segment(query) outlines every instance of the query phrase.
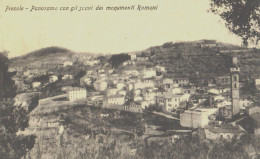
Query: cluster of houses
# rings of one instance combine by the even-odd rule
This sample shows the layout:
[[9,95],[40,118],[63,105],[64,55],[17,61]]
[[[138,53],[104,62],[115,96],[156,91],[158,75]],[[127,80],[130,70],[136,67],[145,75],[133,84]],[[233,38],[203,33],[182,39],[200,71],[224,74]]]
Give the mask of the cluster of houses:
[[223,81],[222,86],[224,85],[226,81],[229,81],[229,88],[219,88],[221,89],[212,88],[208,90],[208,102],[203,105],[193,105],[193,107],[180,114],[180,123],[183,127],[196,128],[204,128],[206,138],[211,139],[223,138],[227,139],[231,139],[235,137],[239,137],[245,133],[254,134],[259,134],[260,128],[259,126],[260,122],[260,106],[253,106],[253,102],[249,100],[240,98],[239,91],[240,86],[239,78],[239,74],[240,70],[237,64],[237,60],[235,57],[233,60],[233,66],[230,70],[230,75],[229,79],[222,77],[219,78],[220,81]]
[[166,73],[165,68],[161,66],[156,66],[157,69],[151,68],[145,68],[140,71],[134,69],[130,70],[128,69],[124,70],[121,74],[115,74],[110,71],[100,71],[105,73],[99,73],[96,71],[87,72],[85,76],[80,79],[80,83],[82,87],[87,86],[88,88],[91,87],[97,92],[103,93],[103,99],[98,98],[99,103],[103,103],[102,106],[106,108],[110,108],[129,111],[136,112],[142,112],[142,110],[151,106],[158,106],[162,111],[167,112],[172,112],[179,108],[182,102],[185,106],[185,103],[189,100],[190,94],[186,93],[182,88],[182,86],[189,86],[189,80],[186,78],[179,78],[173,79],[165,78],[161,75],[162,76],[157,76],[158,72]]
[[[131,59],[122,63],[122,69],[115,71],[109,63],[101,65],[99,59],[88,59],[82,63],[92,68],[87,70],[85,75],[79,79],[79,86],[63,90],[67,92],[68,100],[73,102],[82,99],[86,99],[87,105],[92,106],[103,107],[109,109],[116,109],[126,111],[141,113],[147,108],[154,108],[166,114],[180,115],[180,123],[183,127],[196,128],[202,128],[206,129],[206,134],[214,138],[217,132],[223,136],[222,132],[237,132],[241,133],[246,131],[242,126],[238,126],[237,122],[231,124],[226,121],[234,121],[241,114],[248,114],[249,110],[256,107],[252,107],[253,102],[247,99],[240,98],[239,93],[240,84],[239,81],[239,69],[237,65],[237,59],[233,58],[233,66],[230,70],[230,75],[222,76],[206,79],[207,86],[203,87],[196,87],[187,77],[166,78],[167,70],[162,66],[136,68],[138,67],[127,67],[130,65],[134,65],[138,62],[148,60],[147,57],[137,57],[136,54],[129,54]],[[255,123],[259,123],[259,119],[255,112],[248,116]],[[49,78],[49,83],[53,83],[59,80],[58,75],[51,75]],[[62,80],[73,80],[74,78],[71,74],[62,75]],[[32,82],[32,88],[36,89],[42,86],[42,82]],[[72,66],[74,62],[65,61],[62,67]],[[260,81],[258,78],[255,82],[258,89],[260,88]],[[259,133],[260,129],[255,127],[253,133]]]

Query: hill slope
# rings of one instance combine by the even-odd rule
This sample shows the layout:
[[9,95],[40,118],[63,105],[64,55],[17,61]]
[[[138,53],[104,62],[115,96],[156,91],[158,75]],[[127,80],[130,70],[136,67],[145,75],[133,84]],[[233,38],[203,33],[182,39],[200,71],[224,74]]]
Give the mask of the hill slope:
[[163,45],[161,47],[151,48],[148,50],[155,55],[151,58],[156,65],[158,64],[164,66],[168,71],[168,75],[171,77],[181,76],[182,77],[188,77],[190,78],[198,76],[201,77],[208,77],[226,74],[229,72],[229,68],[231,65],[231,56],[223,55],[225,54],[220,54],[217,48],[202,48],[198,45],[194,43],[182,42],[183,43],[178,43]]
[[35,66],[37,67],[37,63],[40,63],[49,61],[53,62],[58,61],[62,59],[65,59],[65,57],[68,57],[72,55],[72,51],[69,50],[64,48],[58,47],[46,47],[48,48],[44,48],[34,51],[23,56],[17,57],[10,60],[11,62],[11,67],[22,67],[30,65]]

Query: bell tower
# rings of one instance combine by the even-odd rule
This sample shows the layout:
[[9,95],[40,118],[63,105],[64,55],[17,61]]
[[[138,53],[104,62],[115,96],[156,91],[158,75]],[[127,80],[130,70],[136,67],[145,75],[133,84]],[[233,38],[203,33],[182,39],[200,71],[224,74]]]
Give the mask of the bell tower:
[[237,57],[233,57],[233,65],[230,69],[231,88],[231,94],[232,106],[231,111],[232,109],[232,117],[240,112],[239,103],[239,74],[240,70],[237,63]]

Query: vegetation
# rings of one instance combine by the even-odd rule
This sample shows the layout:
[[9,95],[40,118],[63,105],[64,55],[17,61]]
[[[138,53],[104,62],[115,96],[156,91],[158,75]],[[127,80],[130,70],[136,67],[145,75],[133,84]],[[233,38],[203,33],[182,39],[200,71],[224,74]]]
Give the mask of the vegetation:
[[8,72],[9,59],[4,55],[0,53],[0,99],[4,98],[13,97],[15,96],[15,92],[16,86],[15,88],[14,82],[11,78],[11,73]]
[[14,82],[10,78],[8,74],[8,58],[0,54],[0,74],[3,75],[0,82],[1,93],[0,100],[0,154],[1,158],[11,158],[13,159],[20,158],[25,155],[27,151],[33,147],[35,138],[34,136],[19,136],[15,134],[20,130],[24,130],[28,125],[28,112],[23,108],[18,106],[14,106],[14,101],[11,99],[15,96],[15,91]]
[[260,40],[260,5],[259,0],[211,0],[211,12],[220,15],[221,18],[224,19],[227,28],[233,33],[237,35],[242,38],[243,42],[243,43],[246,47],[250,41],[256,45],[257,45],[259,40]]
[[199,136],[188,136],[182,137],[175,142],[173,142],[170,140],[165,140],[161,142],[143,143],[138,147],[137,154],[139,158],[150,159],[168,158],[177,159],[206,159],[204,158],[213,159],[247,159],[255,157],[256,153],[259,148],[259,137],[255,136],[246,135],[242,136],[240,140],[234,139],[230,141],[222,139],[216,141],[202,140]]
[[56,47],[46,47],[48,48],[43,48],[32,52],[27,54],[24,56],[22,57],[25,59],[31,57],[31,56],[36,57],[47,56],[53,54],[62,53],[66,53],[64,54],[71,52],[70,50],[64,48]]
[[110,59],[109,58],[109,62],[113,65],[112,66],[116,68],[121,64],[126,61],[131,59],[129,55],[125,54],[118,54],[116,55],[112,55]]
[[163,45],[165,47],[159,47],[149,48],[150,52],[156,52],[151,61],[156,65],[164,66],[167,70],[167,76],[171,78],[172,77],[187,77],[192,80],[198,78],[217,77],[215,76],[223,75],[229,73],[229,69],[231,65],[231,57],[219,53],[219,51],[215,48],[201,48],[199,43],[194,43],[182,42],[180,43],[167,43]]

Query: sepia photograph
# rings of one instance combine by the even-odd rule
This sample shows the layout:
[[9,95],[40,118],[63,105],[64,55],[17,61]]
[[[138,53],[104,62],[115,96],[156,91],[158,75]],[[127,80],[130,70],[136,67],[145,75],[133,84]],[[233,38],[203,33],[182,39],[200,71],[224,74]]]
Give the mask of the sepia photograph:
[[260,159],[260,0],[43,0],[0,0],[0,159]]

